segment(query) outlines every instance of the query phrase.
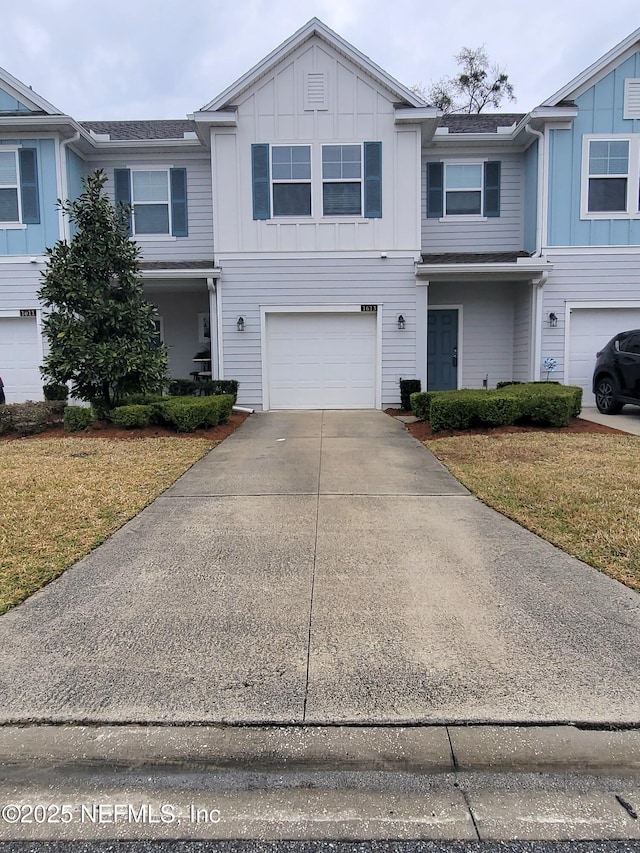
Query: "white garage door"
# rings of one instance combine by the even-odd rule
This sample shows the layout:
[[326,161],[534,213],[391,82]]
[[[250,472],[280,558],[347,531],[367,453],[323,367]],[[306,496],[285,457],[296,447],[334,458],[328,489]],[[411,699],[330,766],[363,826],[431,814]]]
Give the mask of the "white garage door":
[[630,329],[640,328],[640,308],[575,308],[571,310],[569,350],[568,382],[573,385],[580,385],[583,389],[583,407],[595,407],[595,400],[592,390],[591,382],[596,359],[596,354],[616,333]]
[[39,400],[43,398],[42,381],[39,369],[42,359],[35,317],[0,317],[0,376],[4,381],[6,402],[22,402],[28,399]]
[[276,313],[267,315],[267,379],[269,390],[269,409],[331,409],[374,408],[376,395],[376,315],[364,313],[342,314],[309,314]]

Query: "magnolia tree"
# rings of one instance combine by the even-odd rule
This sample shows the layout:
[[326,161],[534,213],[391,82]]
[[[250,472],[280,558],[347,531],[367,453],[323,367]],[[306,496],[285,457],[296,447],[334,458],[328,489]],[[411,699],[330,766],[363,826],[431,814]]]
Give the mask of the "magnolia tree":
[[47,263],[39,296],[47,309],[43,327],[48,343],[48,352],[41,370],[44,375],[60,383],[72,382],[72,396],[91,403],[102,413],[119,404],[125,394],[159,390],[167,380],[167,349],[159,345],[154,321],[155,307],[144,299],[142,282],[139,271],[139,247],[129,236],[129,211],[123,205],[116,211],[104,190],[106,176],[99,170],[83,179],[83,192],[76,200],[59,202],[59,206],[76,228],[71,242],[61,241],[47,251]]

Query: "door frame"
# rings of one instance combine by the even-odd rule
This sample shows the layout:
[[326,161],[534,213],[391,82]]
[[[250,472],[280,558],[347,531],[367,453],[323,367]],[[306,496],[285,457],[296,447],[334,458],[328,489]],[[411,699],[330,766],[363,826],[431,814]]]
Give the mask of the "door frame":
[[[436,310],[457,310],[458,314],[457,333],[457,372],[456,383],[458,391],[462,386],[463,345],[463,304],[448,304],[436,305],[428,304],[427,309],[427,329],[426,336],[428,336],[428,312]],[[425,375],[428,376],[428,344],[427,347],[427,371]]]
[[[267,316],[273,314],[362,314],[361,304],[350,303],[328,305],[260,305],[262,389],[262,411],[268,411],[270,407],[268,357]],[[377,310],[376,314],[375,369],[374,381],[375,385],[375,409],[382,409],[382,366],[381,362],[382,344],[382,324],[384,303],[377,301]]]

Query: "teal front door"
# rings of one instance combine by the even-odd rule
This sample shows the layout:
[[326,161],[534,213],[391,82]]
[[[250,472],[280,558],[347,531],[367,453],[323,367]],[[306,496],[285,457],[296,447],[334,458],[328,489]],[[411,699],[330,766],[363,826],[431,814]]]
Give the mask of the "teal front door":
[[427,378],[428,390],[455,390],[457,386],[458,326],[458,309],[429,309],[428,314],[427,351]]

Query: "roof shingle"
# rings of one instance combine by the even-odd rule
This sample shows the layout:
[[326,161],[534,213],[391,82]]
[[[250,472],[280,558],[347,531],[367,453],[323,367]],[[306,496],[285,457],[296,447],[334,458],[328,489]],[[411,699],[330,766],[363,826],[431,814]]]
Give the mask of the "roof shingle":
[[184,139],[184,132],[196,132],[196,126],[194,122],[186,120],[153,120],[119,121],[84,121],[80,123],[84,128],[97,134],[109,134],[112,140],[141,140],[164,139]]

